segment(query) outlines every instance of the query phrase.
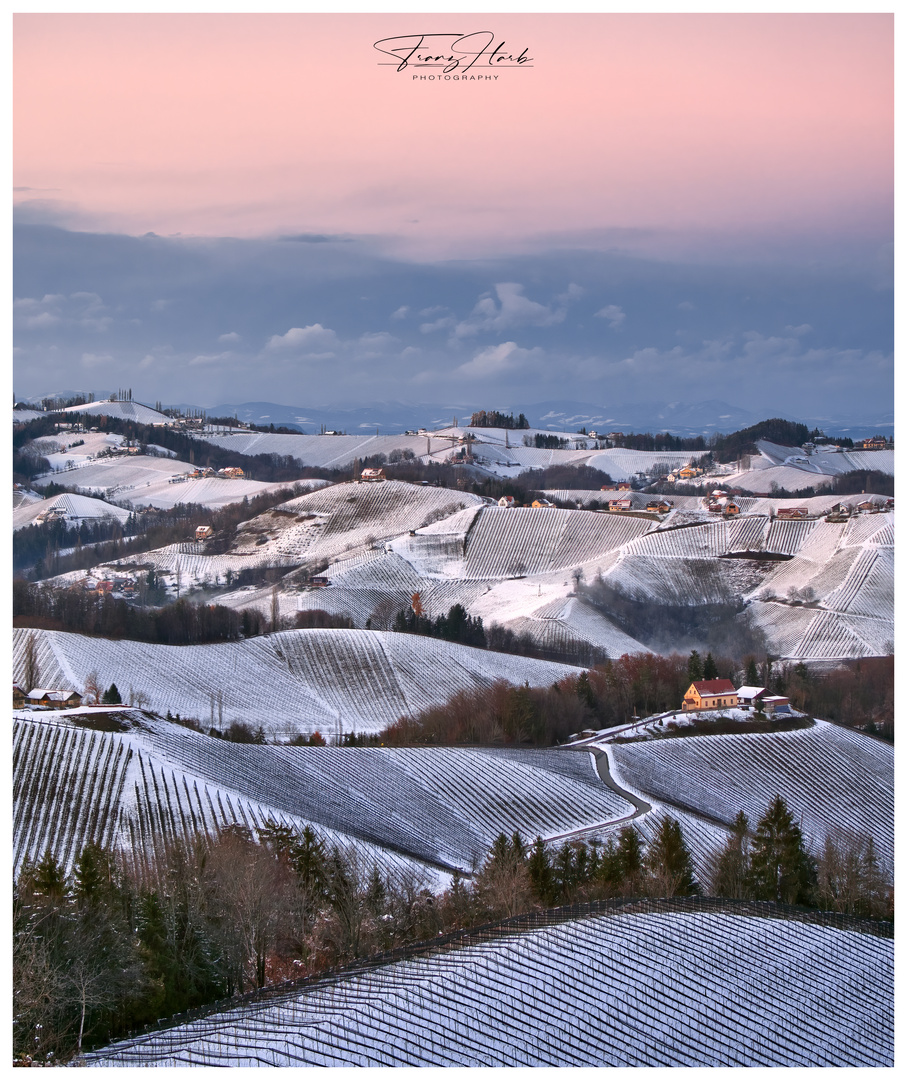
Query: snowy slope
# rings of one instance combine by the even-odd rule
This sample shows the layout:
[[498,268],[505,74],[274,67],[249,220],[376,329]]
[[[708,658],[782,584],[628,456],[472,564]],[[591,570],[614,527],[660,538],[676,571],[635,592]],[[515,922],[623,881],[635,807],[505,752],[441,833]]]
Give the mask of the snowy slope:
[[102,732],[74,726],[92,718],[89,710],[68,714],[23,714],[14,723],[14,859],[39,858],[48,847],[67,866],[89,840],[134,849],[151,847],[196,831],[210,833],[233,821],[255,830],[269,818],[300,828],[310,824],[327,842],[344,841],[370,861],[445,873],[457,868],[467,873],[484,859],[496,835],[518,831],[528,839],[553,837],[624,821],[634,808],[602,783],[587,752],[260,746],[234,744],[138,714],[138,726],[124,732]]
[[726,912],[658,912],[593,916],[369,970],[234,1007],[89,1054],[85,1064],[97,1066],[455,1066],[891,1066],[893,1062],[893,940],[819,925]]
[[53,510],[63,510],[68,525],[104,518],[111,518],[124,523],[130,516],[130,511],[91,497],[71,494],[64,494],[48,499],[44,499],[36,502],[30,501],[13,510],[13,530],[35,523],[36,518]]
[[827,836],[839,828],[873,836],[881,862],[890,870],[893,864],[894,810],[893,747],[863,734],[818,721],[809,729],[763,734],[713,735],[609,745],[617,776],[631,789],[673,807],[700,812],[729,826],[740,809],[745,811],[753,827],[776,794],[783,796],[813,849],[819,849]]
[[358,630],[297,630],[227,644],[168,646],[125,640],[117,641],[60,632],[14,630],[14,678],[23,678],[25,638],[34,633],[42,685],[60,685],[83,689],[88,672],[97,671],[101,686],[116,682],[122,693],[142,691],[155,711],[169,711],[209,722],[214,700],[222,702],[223,727],[236,720],[263,726],[268,736],[292,737],[299,733],[320,730],[326,734],[379,731],[403,716],[446,700],[455,691],[489,686],[497,679],[546,687],[577,669],[560,664],[475,649],[435,639]]

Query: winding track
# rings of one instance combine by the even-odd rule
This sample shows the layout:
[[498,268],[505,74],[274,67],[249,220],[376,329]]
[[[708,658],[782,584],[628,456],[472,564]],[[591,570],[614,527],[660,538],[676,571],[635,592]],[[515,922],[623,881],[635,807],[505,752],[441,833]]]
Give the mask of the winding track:
[[623,817],[547,838],[545,844],[597,832],[606,827],[628,823],[652,811],[652,805],[616,783],[610,772],[610,760],[606,751],[598,747],[589,747],[576,748],[592,752],[595,759],[596,769],[600,778],[608,788],[634,806],[634,812]]

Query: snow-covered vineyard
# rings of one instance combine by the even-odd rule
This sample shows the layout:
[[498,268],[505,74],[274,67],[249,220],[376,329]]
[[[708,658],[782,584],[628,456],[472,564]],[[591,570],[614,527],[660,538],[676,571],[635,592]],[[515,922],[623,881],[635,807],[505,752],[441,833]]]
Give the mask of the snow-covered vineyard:
[[654,911],[592,916],[347,975],[210,1014],[185,1024],[112,1045],[83,1059],[90,1066],[664,1066],[893,1066],[893,940],[848,929],[730,911]]
[[248,746],[221,741],[166,722],[126,713],[123,732],[93,731],[75,725],[92,719],[83,711],[65,719],[46,714],[19,718],[14,724],[14,860],[17,867],[25,857],[38,858],[48,849],[68,867],[88,841],[150,852],[169,840],[199,831],[210,834],[233,822],[255,830],[271,818],[300,829],[309,824],[328,842],[354,847],[362,859],[394,872],[403,864],[427,872],[469,871],[485,857],[495,837],[502,832],[546,839],[626,823],[634,806],[600,781],[590,752]]
[[14,630],[13,678],[23,679],[26,641],[33,635],[42,684],[84,686],[89,673],[96,672],[101,686],[117,683],[133,701],[137,692],[152,710],[162,714],[169,711],[223,728],[236,721],[262,726],[269,739],[285,739],[319,730],[327,737],[380,731],[402,717],[441,703],[456,691],[490,687],[498,680],[546,687],[577,670],[566,665],[468,647],[441,640],[374,631],[314,629],[288,631],[231,643],[177,646],[89,637],[57,631]]
[[[665,813],[680,820],[699,874],[705,873],[709,856],[722,846],[734,817],[742,808],[755,823],[775,795],[782,794],[802,821],[806,838],[817,851],[826,837],[848,832],[873,837],[884,870],[891,871],[893,848],[893,755],[884,743],[822,723],[804,731],[736,736],[707,736],[595,748],[595,753],[609,755],[615,790],[603,783],[591,750],[482,750],[476,749],[253,746],[230,743],[133,712],[122,733],[87,730],[76,725],[92,721],[90,709],[70,714],[21,714],[15,722],[14,783],[16,866],[24,857],[39,858],[48,847],[68,866],[88,840],[148,850],[172,838],[199,831],[211,833],[231,821],[255,829],[271,818],[301,828],[308,823],[329,840],[352,844],[366,860],[417,865],[425,871],[471,871],[501,832],[549,840],[578,836],[601,841],[632,819],[645,841],[653,837]],[[641,802],[640,811],[620,791],[633,793]]]
[[771,734],[719,734],[702,737],[608,745],[614,764],[613,774],[629,789],[730,826],[736,813],[743,809],[751,822],[757,822],[774,796],[781,794],[801,825],[807,842],[817,851],[827,836],[851,832],[873,837],[880,861],[889,875],[893,870],[894,844],[894,758],[892,746],[819,720],[811,728]]

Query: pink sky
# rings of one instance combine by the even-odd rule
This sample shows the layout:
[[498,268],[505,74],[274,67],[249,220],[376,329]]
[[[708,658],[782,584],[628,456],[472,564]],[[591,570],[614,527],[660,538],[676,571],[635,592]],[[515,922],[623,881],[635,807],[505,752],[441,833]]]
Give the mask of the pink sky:
[[[251,236],[300,231],[381,235],[426,256],[514,250],[531,235],[559,236],[617,229],[700,231],[888,231],[892,199],[893,20],[891,15],[50,15],[14,16],[14,181],[17,201],[42,200],[69,227],[142,233]],[[414,82],[410,73],[379,66],[374,40],[396,34],[469,31],[490,29],[516,53],[528,46],[533,68],[501,71],[495,83]]]

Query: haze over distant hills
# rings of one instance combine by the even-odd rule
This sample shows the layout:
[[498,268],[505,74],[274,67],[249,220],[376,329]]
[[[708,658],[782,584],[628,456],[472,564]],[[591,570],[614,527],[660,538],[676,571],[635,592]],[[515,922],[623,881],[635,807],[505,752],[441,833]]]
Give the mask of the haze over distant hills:
[[[571,432],[581,427],[632,432],[668,432],[680,436],[705,435],[738,431],[769,417],[767,413],[752,411],[719,399],[688,401],[640,401],[606,405],[566,400],[543,401],[529,404],[497,400],[424,403],[382,401],[366,406],[339,403],[314,405],[282,404],[267,401],[231,402],[209,405],[196,402],[170,403],[183,410],[202,409],[210,416],[235,416],[243,422],[289,427],[309,434],[318,432],[322,426],[356,435],[378,428],[384,434],[394,434],[421,427],[434,428],[450,425],[455,416],[459,424],[466,424],[474,411],[489,409],[526,416],[532,428]],[[822,429],[826,434],[860,438],[878,434],[892,434],[894,426],[893,409],[846,417],[796,414],[780,406],[771,414]],[[41,395],[30,400],[39,401],[45,396],[71,397],[85,390]],[[107,392],[94,393],[96,398],[103,398]]]

